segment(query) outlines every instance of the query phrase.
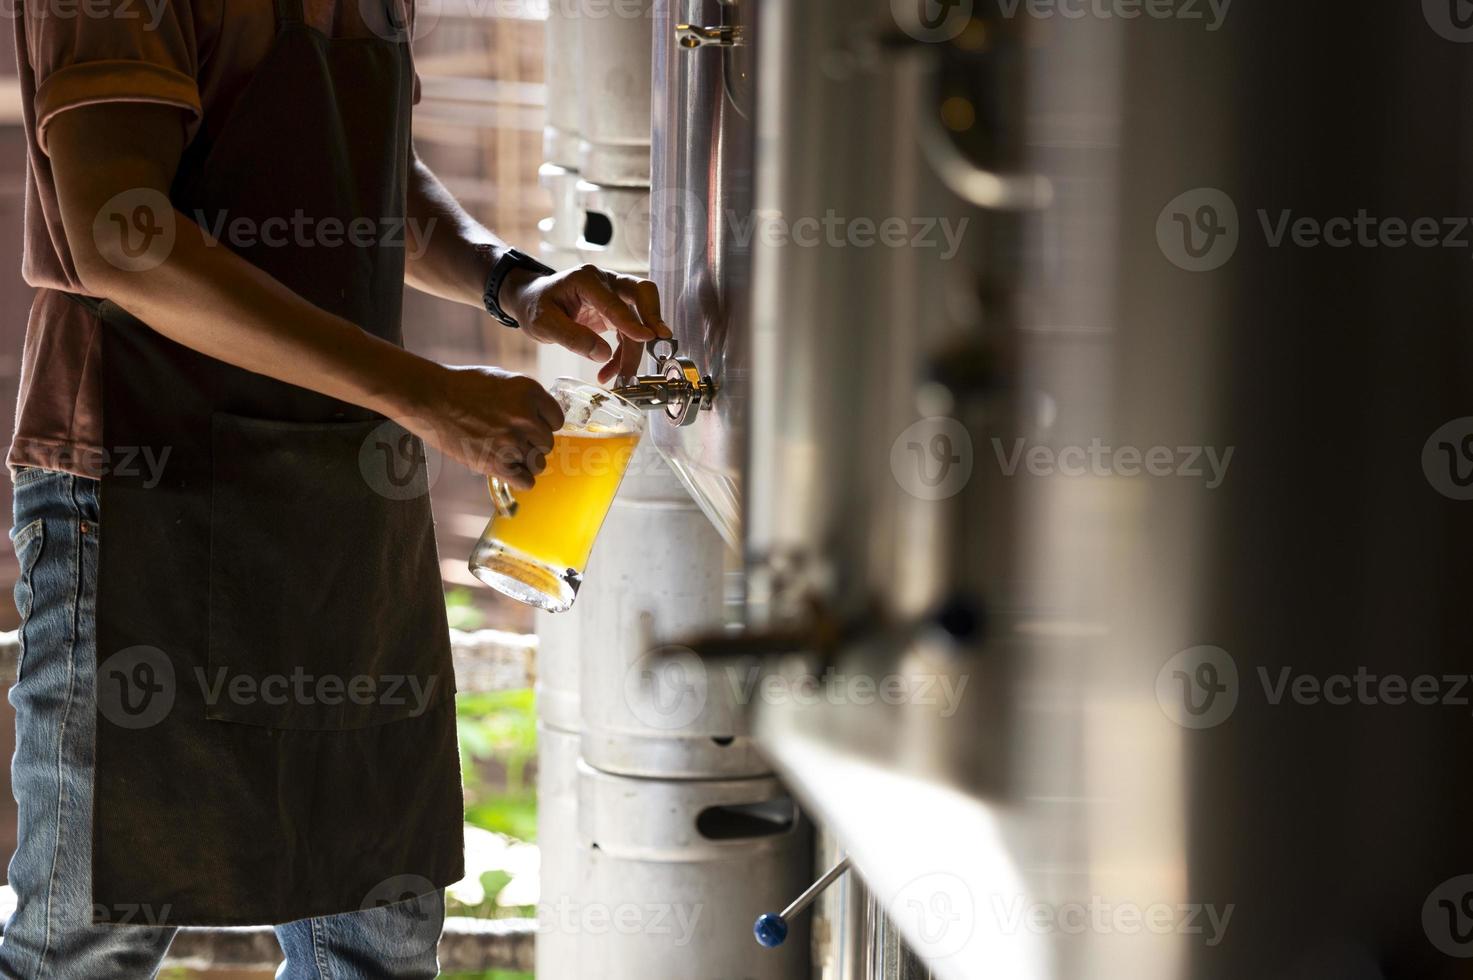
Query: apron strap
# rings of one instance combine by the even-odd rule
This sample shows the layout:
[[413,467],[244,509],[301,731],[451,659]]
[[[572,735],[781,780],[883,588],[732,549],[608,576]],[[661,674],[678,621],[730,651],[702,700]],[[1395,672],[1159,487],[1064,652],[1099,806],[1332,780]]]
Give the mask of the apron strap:
[[278,26],[289,24],[300,24],[305,23],[302,0],[274,0],[275,9]]

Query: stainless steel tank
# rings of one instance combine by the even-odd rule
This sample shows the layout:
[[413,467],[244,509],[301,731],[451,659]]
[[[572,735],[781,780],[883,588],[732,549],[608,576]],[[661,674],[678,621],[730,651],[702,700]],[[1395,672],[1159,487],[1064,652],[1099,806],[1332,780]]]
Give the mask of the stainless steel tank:
[[594,183],[585,180],[577,183],[575,194],[577,209],[582,219],[582,229],[574,245],[581,262],[642,278],[649,275],[650,193],[648,187],[629,187]]
[[759,914],[779,909],[805,886],[811,831],[777,779],[655,781],[616,776],[583,765],[579,771],[579,846],[589,852],[590,879],[578,909],[585,923],[598,920],[597,959],[582,975],[618,980],[646,980],[651,977],[679,977],[683,980],[806,980],[808,973],[808,922],[797,920],[787,944],[773,951],[756,944],[751,927]]
[[[747,376],[747,332],[751,242],[755,230],[752,191],[754,101],[750,60],[752,51],[744,36],[752,26],[756,6],[747,0],[654,0],[653,134],[650,266],[661,291],[665,316],[686,356],[717,385],[717,398],[692,426],[677,427],[656,420],[654,438],[700,506],[730,545],[739,544],[741,519],[742,426]],[[676,31],[682,24],[707,29],[705,33]]]
[[554,0],[571,5],[579,22],[578,71],[582,77],[583,97],[579,105],[579,128],[581,139],[578,168],[585,179],[601,185],[648,186],[650,181],[650,118],[651,80],[652,0]]
[[547,90],[547,117],[544,133],[544,160],[561,168],[576,169],[580,161],[580,104],[578,59],[580,55],[579,35],[582,18],[578,16],[578,8],[569,0],[550,0],[546,24],[545,70]]

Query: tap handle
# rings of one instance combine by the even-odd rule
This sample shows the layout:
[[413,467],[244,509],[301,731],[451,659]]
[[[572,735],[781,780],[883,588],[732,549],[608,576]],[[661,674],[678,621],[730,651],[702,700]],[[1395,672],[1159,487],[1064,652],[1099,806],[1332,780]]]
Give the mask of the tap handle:
[[767,948],[775,948],[785,943],[789,930],[788,920],[803,912],[823,891],[848,870],[852,860],[846,856],[807,889],[780,913],[765,913],[757,918],[753,928],[758,943]]

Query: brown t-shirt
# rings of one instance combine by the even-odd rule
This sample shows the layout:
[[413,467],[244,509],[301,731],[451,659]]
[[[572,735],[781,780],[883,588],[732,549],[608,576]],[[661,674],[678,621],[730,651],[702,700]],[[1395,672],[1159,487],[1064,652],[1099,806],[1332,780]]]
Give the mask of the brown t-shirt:
[[[35,466],[98,477],[109,462],[102,441],[99,320],[60,291],[81,291],[62,223],[46,140],[49,121],[71,108],[108,102],[143,102],[177,106],[187,141],[220,121],[273,44],[276,22],[272,0],[23,0],[14,18],[25,123],[29,139],[23,276],[37,291],[26,330],[15,431],[7,462],[13,467]],[[367,0],[304,0],[306,22],[332,37],[360,37],[387,31],[386,22],[365,23],[364,13],[380,10]],[[413,16],[414,0],[388,0],[401,5],[398,17]]]

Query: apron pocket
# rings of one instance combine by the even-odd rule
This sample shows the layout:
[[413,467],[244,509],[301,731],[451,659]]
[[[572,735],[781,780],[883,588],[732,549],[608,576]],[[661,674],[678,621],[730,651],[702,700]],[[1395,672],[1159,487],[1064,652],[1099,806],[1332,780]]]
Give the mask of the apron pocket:
[[212,489],[209,573],[209,643],[206,669],[198,679],[207,718],[287,729],[337,730],[359,728],[417,716],[454,693],[445,610],[434,538],[423,444],[397,425],[383,420],[318,424],[265,421],[218,413],[212,419]]

